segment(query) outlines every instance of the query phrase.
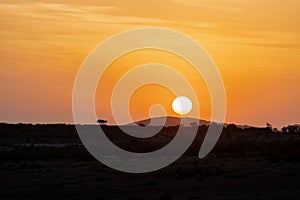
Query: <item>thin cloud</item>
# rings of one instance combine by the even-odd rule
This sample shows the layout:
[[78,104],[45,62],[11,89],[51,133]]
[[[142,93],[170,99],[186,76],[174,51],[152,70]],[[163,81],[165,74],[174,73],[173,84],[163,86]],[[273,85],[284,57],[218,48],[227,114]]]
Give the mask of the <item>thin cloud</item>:
[[112,15],[109,14],[108,11],[119,9],[117,7],[107,6],[87,6],[68,4],[46,3],[33,3],[15,4],[7,3],[0,5],[2,11],[3,11],[2,15],[8,14],[13,15],[21,15],[26,17],[30,17],[44,19],[52,19],[66,17],[75,17],[75,18],[90,22],[105,23],[143,23],[147,24],[152,23],[163,23],[162,20],[140,17],[127,17]]

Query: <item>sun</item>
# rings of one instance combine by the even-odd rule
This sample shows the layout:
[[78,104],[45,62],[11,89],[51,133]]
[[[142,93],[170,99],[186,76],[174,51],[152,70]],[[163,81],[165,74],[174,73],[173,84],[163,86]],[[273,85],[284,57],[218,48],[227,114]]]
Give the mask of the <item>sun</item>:
[[190,99],[184,96],[180,96],[174,99],[172,104],[172,108],[174,111],[175,112],[180,115],[184,115],[189,113],[192,109],[192,103]]

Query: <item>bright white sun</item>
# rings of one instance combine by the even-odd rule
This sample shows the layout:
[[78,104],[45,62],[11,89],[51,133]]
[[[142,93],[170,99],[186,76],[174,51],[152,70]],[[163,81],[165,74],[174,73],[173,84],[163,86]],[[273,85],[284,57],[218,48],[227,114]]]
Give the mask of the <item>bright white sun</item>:
[[174,100],[172,104],[172,108],[174,111],[175,112],[180,115],[184,115],[188,113],[192,110],[192,103],[190,99],[184,96],[180,96],[175,99]]

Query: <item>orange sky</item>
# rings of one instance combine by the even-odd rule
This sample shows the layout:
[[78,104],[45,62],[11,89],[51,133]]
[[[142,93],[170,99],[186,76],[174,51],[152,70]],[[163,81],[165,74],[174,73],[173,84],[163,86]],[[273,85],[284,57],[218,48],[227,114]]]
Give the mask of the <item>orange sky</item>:
[[[206,49],[217,65],[223,77],[227,94],[227,122],[264,126],[267,121],[276,126],[280,126],[292,123],[299,123],[300,115],[300,90],[299,86],[300,74],[300,0],[217,0],[213,1],[205,0],[163,0],[141,1],[137,0],[115,1],[90,1],[44,0],[36,1],[0,0],[0,41],[1,71],[0,76],[1,84],[0,121],[11,122],[72,122],[72,89],[76,74],[83,60],[92,49],[100,42],[112,35],[135,27],[155,26],[175,29],[196,39]],[[150,97],[152,93],[160,92],[167,99],[161,103],[167,106],[172,96],[161,88],[150,86],[137,91],[129,105],[134,119],[147,117],[148,106],[159,99]],[[172,65],[180,69],[187,69],[182,60],[160,52],[149,52],[137,52],[119,59],[114,64],[120,66],[134,65],[154,60]],[[200,80],[194,80],[200,92],[196,95],[201,98],[201,116],[208,120],[210,114],[208,94]],[[107,72],[106,84],[111,85],[119,72],[112,67],[111,72]],[[99,116],[110,119],[110,113],[100,103],[96,105]],[[101,95],[97,94],[96,100],[101,102]],[[191,78],[191,72],[187,70],[187,76]],[[140,102],[147,97],[148,101]]]

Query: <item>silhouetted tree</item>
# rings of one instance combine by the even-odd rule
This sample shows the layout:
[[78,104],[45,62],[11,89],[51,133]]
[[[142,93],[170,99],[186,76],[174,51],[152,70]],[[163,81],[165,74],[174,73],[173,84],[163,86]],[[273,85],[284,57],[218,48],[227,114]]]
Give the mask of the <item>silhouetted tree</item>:
[[289,125],[286,127],[284,127],[280,130],[284,133],[288,133],[286,132],[291,133],[300,133],[300,125],[298,124],[294,124],[296,125]]
[[295,125],[297,124],[293,125],[289,125],[288,128],[287,126],[288,132],[293,133],[299,133],[300,131],[300,125]]
[[283,132],[281,133],[287,133],[287,127],[282,127],[281,131]]
[[235,130],[239,128],[234,124],[228,124],[226,128],[229,130],[232,130],[230,131]]
[[267,128],[271,130],[273,129],[273,127],[270,123],[266,123]]
[[145,127],[146,125],[142,123],[137,124],[141,127]]
[[109,121],[102,119],[97,119],[99,120],[95,121],[101,125],[103,125],[107,123]]
[[279,132],[277,128],[273,128],[272,131],[276,133]]

